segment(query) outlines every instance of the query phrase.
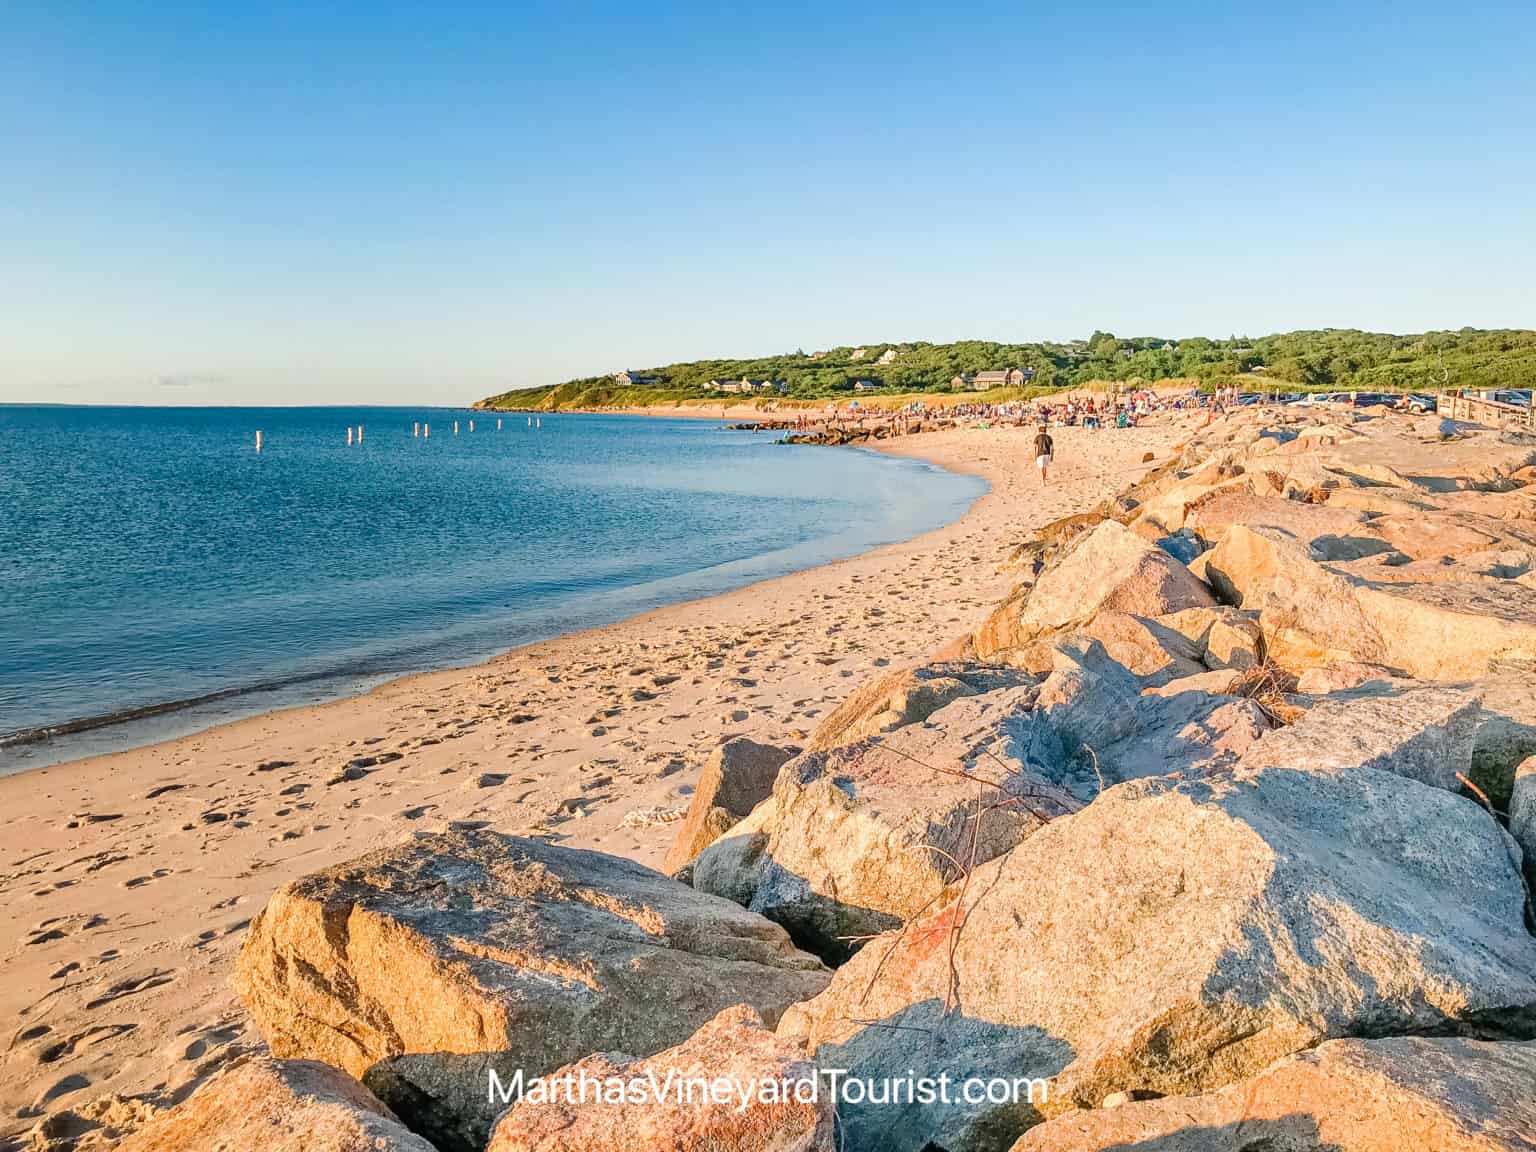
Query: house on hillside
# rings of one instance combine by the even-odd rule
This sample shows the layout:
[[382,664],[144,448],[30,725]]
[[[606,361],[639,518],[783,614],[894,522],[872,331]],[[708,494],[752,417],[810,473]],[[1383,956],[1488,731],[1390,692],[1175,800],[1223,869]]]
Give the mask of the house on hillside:
[[756,380],[748,378],[726,380],[712,379],[705,384],[705,391],[735,394],[754,394],[776,390],[782,392],[787,390],[787,383],[767,380]]
[[981,371],[973,377],[956,377],[955,380],[961,381],[964,387],[976,391],[986,391],[994,389],[1012,387],[1021,387],[1034,378],[1035,373],[1033,369],[1012,368],[1005,370]]
[[866,392],[878,390],[884,386],[882,382],[870,379],[859,379],[854,382],[853,388],[857,392]]
[[662,377],[654,375],[645,375],[641,373],[632,371],[623,371],[613,375],[614,382],[621,387],[656,384],[662,382]]
[[856,361],[861,359],[866,355],[867,349],[862,347],[853,350],[850,356],[850,360]]
[[808,359],[812,361],[817,361],[824,358],[828,353],[824,350],[820,350],[809,354]]
[[899,351],[895,347],[890,347],[885,350],[875,362],[878,365],[884,366],[893,363],[899,355]]

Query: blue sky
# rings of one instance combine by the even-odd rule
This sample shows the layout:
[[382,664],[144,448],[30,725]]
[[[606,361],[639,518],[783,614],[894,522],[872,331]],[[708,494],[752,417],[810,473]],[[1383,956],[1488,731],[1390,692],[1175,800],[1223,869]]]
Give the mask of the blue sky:
[[1536,324],[1536,6],[1525,0],[1447,7],[1425,3],[805,3],[205,4],[0,2],[0,400],[169,403],[458,402],[513,386],[712,355],[758,354],[856,341],[1078,338],[1099,327],[1125,335],[1220,336],[1329,325],[1391,330]]

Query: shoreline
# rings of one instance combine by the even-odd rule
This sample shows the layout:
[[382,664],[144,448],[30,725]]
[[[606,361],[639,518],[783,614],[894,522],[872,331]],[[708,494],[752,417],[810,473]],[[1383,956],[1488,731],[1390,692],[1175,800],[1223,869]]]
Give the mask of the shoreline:
[[[661,604],[611,619],[596,618],[596,622],[505,647],[477,644],[469,658],[404,669],[344,667],[225,688],[182,699],[169,699],[109,712],[76,717],[50,725],[0,732],[0,780],[176,742],[247,720],[364,697],[395,682],[439,673],[464,672],[494,664],[534,645],[549,643],[641,618],[654,612],[701,603],[892,545],[883,542],[854,553],[755,578],[738,585]],[[651,583],[691,582],[720,567],[759,564],[780,553],[769,552],[666,577]],[[976,469],[950,468],[912,452],[886,452],[872,443],[842,446],[908,459],[960,475],[976,476],[986,482],[986,476]],[[990,484],[953,520],[928,531],[937,531],[963,520],[988,493]],[[665,412],[608,412],[602,414],[670,418]],[[56,739],[67,744],[61,756],[50,759],[49,748]],[[599,412],[572,412],[561,415],[595,415]]]
[[396,677],[362,695],[262,713],[161,743],[0,777],[0,921],[20,945],[0,961],[0,1021],[12,1037],[42,1026],[66,1054],[41,1064],[20,1044],[4,1056],[1,1142],[60,1109],[78,1109],[108,1093],[172,1102],[236,1054],[263,1049],[229,988],[234,957],[250,919],[280,884],[413,833],[482,824],[659,865],[709,750],[731,736],[795,744],[865,678],[927,654],[978,624],[1013,581],[999,566],[1011,547],[1046,522],[1091,506],[1165,459],[1188,422],[1170,419],[1129,431],[1059,429],[1062,468],[1044,491],[1027,465],[1028,428],[954,428],[867,446],[987,479],[991,487],[957,521],[907,541],[514,649],[474,666]]

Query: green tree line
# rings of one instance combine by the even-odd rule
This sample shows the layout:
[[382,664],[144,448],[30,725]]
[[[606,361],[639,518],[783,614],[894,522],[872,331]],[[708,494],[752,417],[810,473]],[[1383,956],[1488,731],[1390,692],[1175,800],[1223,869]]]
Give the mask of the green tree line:
[[[640,369],[657,384],[620,387],[611,374],[572,380],[551,387],[514,390],[480,401],[484,407],[557,408],[652,404],[709,397],[709,380],[783,380],[790,398],[813,399],[849,394],[858,381],[872,381],[891,393],[957,391],[951,380],[985,371],[1018,368],[1034,371],[1030,389],[1074,387],[1101,381],[1151,383],[1171,379],[1193,379],[1210,388],[1235,383],[1255,391],[1270,388],[1378,391],[1401,390],[1529,388],[1536,384],[1536,331],[1465,329],[1398,336],[1347,329],[1306,330],[1258,337],[1204,338],[1123,337],[1097,330],[1088,339],[1063,343],[1002,343],[985,341],[874,343],[748,359],[712,359]],[[897,353],[887,364],[875,363],[889,349]]]

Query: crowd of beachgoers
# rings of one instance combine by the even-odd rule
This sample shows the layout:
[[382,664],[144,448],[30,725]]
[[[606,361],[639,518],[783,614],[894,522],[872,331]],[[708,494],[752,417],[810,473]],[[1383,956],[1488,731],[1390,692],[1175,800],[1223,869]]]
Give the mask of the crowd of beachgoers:
[[877,427],[902,434],[943,425],[1083,427],[1090,430],[1134,427],[1153,414],[1204,409],[1210,417],[1243,405],[1246,397],[1233,387],[1206,396],[1197,389],[1172,393],[1144,389],[1001,401],[969,400],[938,402],[921,397],[894,408],[868,406],[858,401],[828,404],[820,408],[800,410],[789,420],[773,420],[768,423],[802,432],[823,428],[872,430]]

